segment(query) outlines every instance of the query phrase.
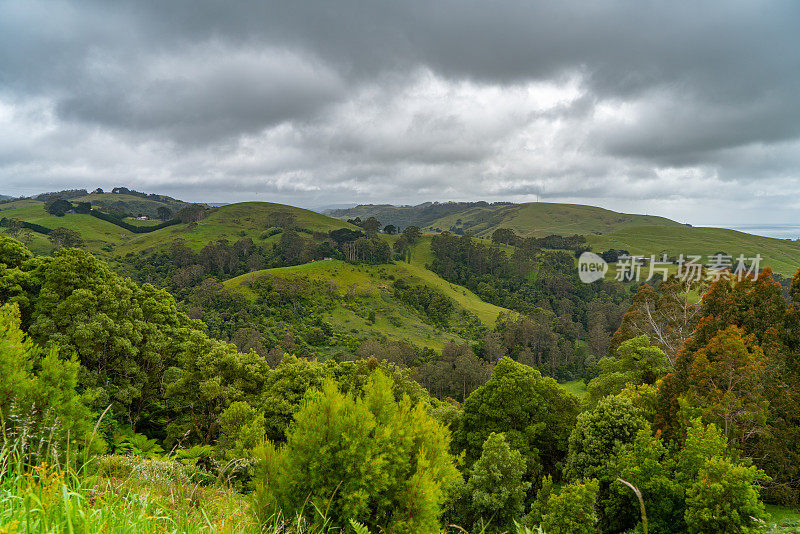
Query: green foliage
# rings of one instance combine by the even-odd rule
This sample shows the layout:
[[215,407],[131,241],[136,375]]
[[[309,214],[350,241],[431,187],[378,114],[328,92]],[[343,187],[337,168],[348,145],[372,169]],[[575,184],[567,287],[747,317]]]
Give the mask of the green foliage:
[[145,435],[124,430],[114,436],[114,443],[115,452],[122,454],[126,454],[138,456],[149,459],[160,459],[165,452],[155,439],[148,439]]
[[31,259],[33,255],[22,243],[14,239],[4,237],[0,237],[0,264],[4,265],[9,268],[19,267],[27,260]]
[[563,486],[558,494],[551,495],[547,502],[542,518],[542,526],[547,534],[592,534],[596,532],[595,525],[597,519],[594,506],[599,484],[597,480],[593,479],[583,483],[574,482]]
[[759,500],[758,492],[753,485],[755,480],[764,477],[763,472],[753,466],[736,465],[724,458],[712,457],[707,459],[698,474],[698,480],[687,489],[686,509],[685,516],[687,531],[691,534],[703,534],[711,532],[728,533],[749,533],[762,531],[766,517],[764,505]]
[[263,391],[270,372],[269,364],[254,352],[242,354],[232,345],[209,339],[200,332],[192,331],[184,345],[180,366],[170,368],[166,378],[166,395],[167,405],[174,415],[167,426],[168,435],[174,439],[187,435],[194,439],[198,439],[204,444],[210,444],[219,436],[220,416],[231,403],[254,398]]
[[352,519],[369,527],[398,533],[437,532],[444,487],[458,476],[448,451],[449,439],[447,431],[429,415],[423,404],[413,405],[407,396],[397,402],[393,397],[391,380],[377,371],[365,386],[363,396],[341,393],[333,381],[327,381],[321,390],[311,391],[288,431],[286,446],[277,447],[270,441],[256,451],[259,461],[255,475],[257,507],[261,517],[268,517],[279,510],[290,516],[305,510],[323,511],[332,526],[342,528]]
[[526,462],[519,451],[511,449],[502,434],[491,433],[483,445],[483,450],[481,456],[471,469],[469,478],[464,489],[466,495],[465,504],[468,509],[464,515],[469,518],[471,524],[481,527],[486,526],[485,532],[506,531],[513,527],[514,520],[523,515],[525,498],[531,483],[523,481],[526,470]]
[[566,455],[569,435],[578,412],[578,401],[550,378],[543,377],[537,370],[504,357],[497,364],[488,382],[473,392],[466,400],[461,424],[455,435],[456,450],[465,450],[468,466],[479,459],[483,444],[492,432],[502,432],[511,447],[519,451],[528,460],[528,474],[534,474],[542,467],[546,473],[557,474]]
[[[585,340],[596,357],[605,356],[610,338],[617,325],[613,318],[621,316],[627,305],[629,294],[617,282],[599,282],[595,284],[583,284],[578,278],[573,255],[562,250],[542,250],[537,243],[519,244],[510,255],[498,244],[488,246],[482,241],[465,236],[457,236],[447,232],[431,237],[432,261],[429,268],[447,281],[469,288],[485,301],[526,314],[526,328],[518,328],[516,319],[507,318],[505,326],[498,323],[498,330],[507,330],[522,343],[507,343],[507,349],[515,352],[514,356],[562,380],[574,379],[584,374],[585,359],[575,357],[574,342],[579,339]],[[547,243],[566,247],[569,243]]]
[[185,465],[194,466],[203,463],[214,454],[214,447],[207,445],[196,445],[186,449],[181,449],[177,450],[175,456],[178,461]]
[[78,357],[82,368],[80,375],[81,386],[95,398],[98,409],[113,403],[115,413],[123,415],[132,426],[144,418],[153,416],[162,394],[163,375],[167,367],[177,361],[186,348],[181,345],[197,325],[177,311],[174,299],[166,292],[147,285],[142,287],[113,273],[105,263],[80,250],[72,249],[59,252],[45,267],[42,286],[38,293],[30,331],[35,340],[48,344],[57,344],[66,358]]
[[609,396],[602,399],[594,409],[580,414],[569,438],[569,450],[565,474],[572,479],[583,479],[594,478],[605,480],[613,479],[612,462],[615,452],[620,447],[633,442],[639,431],[645,428],[647,423],[641,414],[626,397]]
[[67,213],[73,209],[73,206],[70,202],[59,197],[55,197],[45,202],[44,206],[45,210],[48,214],[54,215],[59,217],[63,217]]
[[435,324],[442,326],[447,326],[450,316],[454,309],[454,305],[451,299],[450,299],[440,291],[425,284],[411,284],[405,279],[399,279],[393,284],[396,297],[406,304],[424,314]]
[[219,421],[220,430],[217,445],[218,450],[225,458],[245,458],[250,457],[254,448],[265,440],[265,417],[263,413],[258,412],[247,403],[242,401],[233,402],[220,416]]
[[[45,457],[62,461],[68,449],[76,450],[90,446],[91,416],[83,398],[76,392],[79,364],[73,360],[65,360],[59,357],[58,350],[54,347],[46,352],[37,346],[21,331],[19,311],[17,305],[5,305],[0,308],[0,401],[0,433],[4,440],[19,437],[19,442],[23,448],[16,452],[30,462]],[[104,446],[99,438],[94,444],[93,452],[101,451]]]
[[57,227],[48,233],[48,239],[58,248],[63,248],[82,247],[85,243],[80,234],[76,231],[63,227]]
[[590,381],[587,386],[588,395],[591,402],[595,403],[605,396],[619,394],[628,384],[637,385],[652,385],[668,371],[670,367],[669,363],[663,351],[657,347],[651,346],[648,336],[644,335],[623,342],[618,348],[616,357],[604,357],[598,363],[600,370],[599,375]]
[[[648,426],[638,432],[633,442],[620,450],[613,462],[613,467],[609,470],[619,478],[628,482],[640,490],[644,496],[650,534],[663,534],[682,531],[685,527],[683,523],[684,504],[683,500],[685,487],[677,480],[674,471],[676,463],[663,442],[654,436]],[[609,496],[603,504],[605,517],[614,523],[625,525],[630,528],[636,524],[639,517],[639,504],[632,490],[617,480],[611,486]]]

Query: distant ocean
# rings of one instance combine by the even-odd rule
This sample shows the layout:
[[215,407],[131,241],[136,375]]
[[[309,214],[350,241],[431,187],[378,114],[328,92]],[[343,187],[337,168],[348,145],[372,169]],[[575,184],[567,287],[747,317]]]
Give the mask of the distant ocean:
[[[793,240],[800,239],[800,225],[796,224],[749,224],[745,225],[731,226],[719,225],[719,226],[751,234],[768,237],[783,239],[789,239]],[[701,225],[704,226],[716,226],[714,225]]]

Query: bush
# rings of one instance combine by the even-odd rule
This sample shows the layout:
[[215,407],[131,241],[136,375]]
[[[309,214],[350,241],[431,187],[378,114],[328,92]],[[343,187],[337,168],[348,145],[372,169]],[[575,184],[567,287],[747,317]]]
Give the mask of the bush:
[[526,462],[519,451],[510,448],[503,434],[491,433],[484,444],[481,457],[474,465],[469,479],[465,486],[466,499],[470,517],[468,519],[478,531],[485,527],[485,532],[509,531],[513,528],[515,519],[523,515],[526,493],[531,484],[522,480],[526,470]]
[[596,532],[595,525],[597,519],[594,506],[599,484],[597,480],[593,479],[585,483],[576,483],[565,485],[558,495],[552,495],[547,502],[542,518],[542,526],[547,534],[592,534]]
[[706,461],[698,476],[698,480],[687,489],[685,520],[689,534],[699,534],[711,532],[730,532],[747,533],[761,531],[766,517],[764,505],[759,501],[758,493],[753,484],[757,478],[763,478],[763,473],[754,466],[737,465],[722,457],[713,457]]
[[374,531],[382,530],[395,533],[438,533],[444,487],[458,477],[449,449],[448,431],[429,414],[424,404],[413,405],[407,396],[396,402],[392,393],[393,381],[377,370],[370,377],[362,397],[341,393],[333,381],[325,382],[322,391],[314,390],[306,398],[287,434],[287,444],[279,448],[268,441],[254,453],[258,462],[255,474],[256,512],[264,522],[281,511],[285,517],[316,510],[316,523],[327,521],[331,528],[345,528],[351,519],[362,523]]

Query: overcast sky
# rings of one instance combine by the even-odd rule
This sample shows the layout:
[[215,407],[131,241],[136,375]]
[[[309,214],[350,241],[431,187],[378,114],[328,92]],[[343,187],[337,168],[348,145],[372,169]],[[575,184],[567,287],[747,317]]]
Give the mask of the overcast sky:
[[14,196],[73,187],[124,186],[195,201],[267,200],[309,207],[356,203],[416,203],[432,200],[570,201],[632,212],[664,215],[691,223],[797,222],[800,204],[800,2],[679,1],[381,0],[204,1],[200,0],[71,1],[0,0],[0,192]]

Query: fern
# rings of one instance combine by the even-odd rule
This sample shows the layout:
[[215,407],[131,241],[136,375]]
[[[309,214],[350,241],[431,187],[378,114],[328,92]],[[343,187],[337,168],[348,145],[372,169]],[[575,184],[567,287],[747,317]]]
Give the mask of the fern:
[[355,534],[370,534],[369,529],[364,525],[359,522],[354,520],[355,519],[350,519],[350,524]]

